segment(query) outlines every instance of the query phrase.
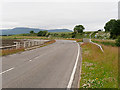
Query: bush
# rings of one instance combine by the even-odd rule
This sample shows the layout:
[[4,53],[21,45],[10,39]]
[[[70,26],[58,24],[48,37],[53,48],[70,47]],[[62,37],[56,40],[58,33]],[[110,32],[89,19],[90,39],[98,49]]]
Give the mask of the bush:
[[46,36],[48,33],[48,31],[39,31],[37,35],[38,36]]
[[120,46],[120,35],[116,41],[116,45],[119,46]]

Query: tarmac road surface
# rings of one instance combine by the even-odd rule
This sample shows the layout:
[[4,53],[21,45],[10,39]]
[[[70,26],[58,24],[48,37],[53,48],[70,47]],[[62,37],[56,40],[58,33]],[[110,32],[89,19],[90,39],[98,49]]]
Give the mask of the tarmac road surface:
[[2,72],[0,73],[2,76],[2,87],[5,88],[65,88],[68,86],[71,76],[78,54],[79,45],[74,41],[62,40],[58,40],[53,44],[51,44],[47,46],[27,51],[17,54],[10,55],[2,57]]

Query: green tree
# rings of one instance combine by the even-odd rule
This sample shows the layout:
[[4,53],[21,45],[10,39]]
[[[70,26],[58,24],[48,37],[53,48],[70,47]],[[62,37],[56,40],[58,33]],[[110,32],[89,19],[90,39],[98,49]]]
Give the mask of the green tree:
[[30,34],[34,34],[35,32],[34,31],[30,31]]
[[48,32],[49,31],[39,31],[37,35],[38,36],[47,36]]
[[116,45],[120,47],[120,35],[116,41]]
[[120,34],[120,20],[118,19],[119,20],[112,19],[108,22],[107,22],[104,28],[105,30],[105,32],[110,32],[110,38],[114,38],[113,39],[117,38]]
[[117,20],[116,21],[113,25],[113,28],[111,32],[113,33],[113,36],[114,34],[117,38],[120,34],[120,20],[119,19]]
[[61,37],[65,37],[66,34],[62,33],[61,36]]
[[76,32],[73,32],[72,34],[72,38],[75,38]]
[[43,31],[42,36],[46,36],[48,33],[48,31]]
[[115,19],[112,19],[106,23],[104,28],[105,30],[105,32],[111,32],[113,30],[114,24],[116,21]]
[[57,37],[59,35],[56,33],[54,33],[53,36]]
[[76,25],[74,28],[74,32],[77,33],[83,33],[84,28],[85,29],[83,25]]
[[42,33],[44,32],[40,31],[37,33],[37,36],[42,36]]
[[48,37],[52,34],[49,33],[47,33],[46,37]]

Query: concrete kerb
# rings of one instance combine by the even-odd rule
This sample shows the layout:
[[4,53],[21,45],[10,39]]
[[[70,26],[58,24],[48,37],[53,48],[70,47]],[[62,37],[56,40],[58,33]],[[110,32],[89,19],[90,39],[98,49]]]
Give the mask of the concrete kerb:
[[83,43],[86,42],[87,43],[88,42],[96,45],[100,48],[103,53],[104,51],[101,45],[98,44],[91,41],[91,39],[85,38],[83,38]]
[[104,51],[101,45],[98,44],[91,41],[91,43],[96,45],[100,48],[103,53]]

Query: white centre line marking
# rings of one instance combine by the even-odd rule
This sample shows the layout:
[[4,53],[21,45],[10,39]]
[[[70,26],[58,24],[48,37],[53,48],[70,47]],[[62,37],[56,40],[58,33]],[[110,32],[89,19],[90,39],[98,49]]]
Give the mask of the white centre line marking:
[[14,68],[14,67],[7,70],[0,73],[0,75],[5,73],[14,69]]
[[33,60],[28,60],[31,61]]
[[79,60],[80,48],[79,44],[77,42],[78,46],[78,52],[76,60],[72,73],[67,87],[68,89],[71,88],[74,77],[77,66],[78,60]]
[[35,59],[36,59],[40,57],[35,57]]

